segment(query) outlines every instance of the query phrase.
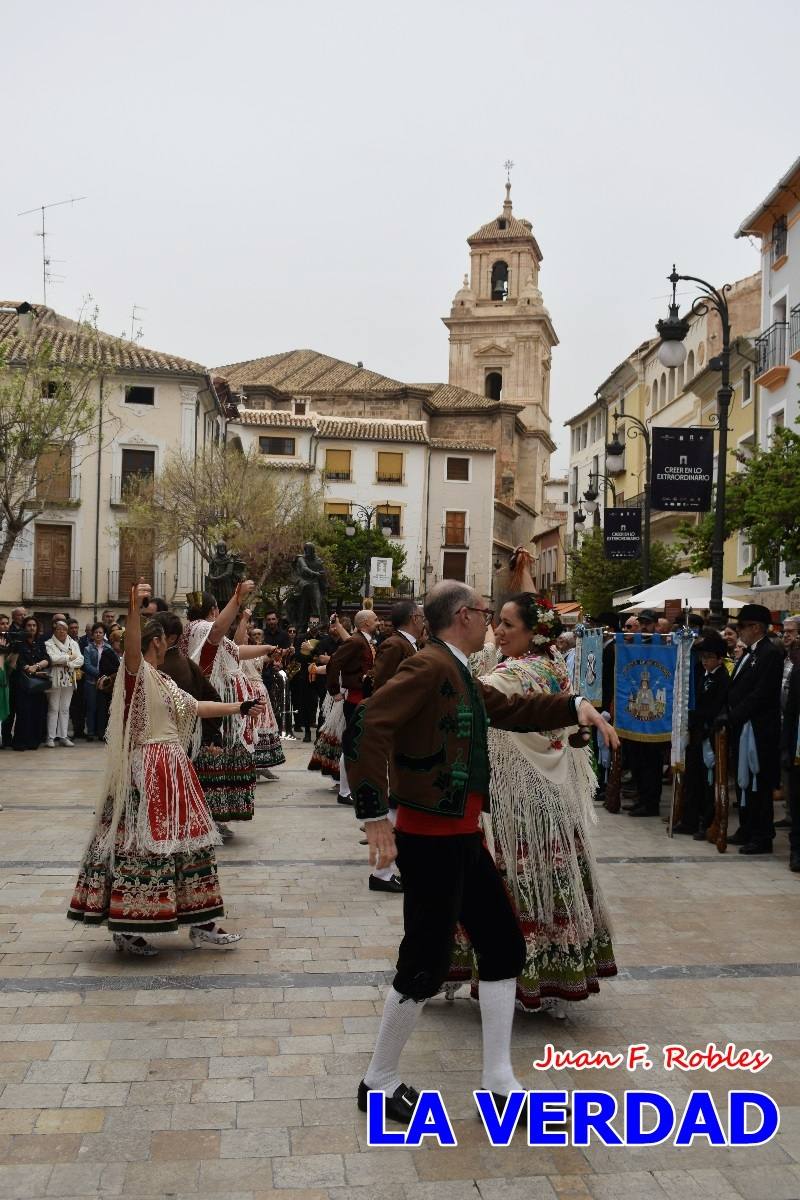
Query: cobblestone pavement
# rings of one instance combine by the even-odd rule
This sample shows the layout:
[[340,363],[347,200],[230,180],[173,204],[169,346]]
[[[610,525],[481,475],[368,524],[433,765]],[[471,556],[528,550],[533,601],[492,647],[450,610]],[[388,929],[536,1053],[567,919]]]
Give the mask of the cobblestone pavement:
[[[683,838],[668,842],[661,822],[601,815],[595,843],[616,928],[615,945],[622,974],[591,1001],[571,1007],[566,1023],[545,1016],[516,1018],[513,1060],[522,1081],[533,1086],[532,1059],[548,1040],[558,1047],[619,1048],[634,1042],[704,1046],[709,1041],[767,1048],[776,1059],[760,1076],[667,1073],[656,1067],[639,1086],[659,1087],[679,1106],[694,1087],[708,1087],[720,1102],[731,1087],[763,1087],[782,1107],[781,1131],[768,1145],[750,1150],[695,1147],[529,1149],[521,1133],[507,1150],[491,1148],[474,1113],[471,1089],[479,1084],[480,1032],[478,1012],[468,999],[429,1003],[402,1063],[404,1077],[415,1086],[441,1089],[459,1141],[459,1149],[370,1149],[353,1094],[366,1066],[401,925],[401,899],[367,891],[363,853],[352,811],[337,805],[329,785],[305,770],[308,746],[291,744],[279,782],[259,786],[255,820],[218,854],[230,923],[246,935],[234,951],[191,950],[185,933],[160,939],[160,957],[147,961],[115,955],[106,931],[73,926],[63,918],[79,856],[87,836],[104,751],[99,745],[0,756],[0,1166],[0,1196],[20,1200],[47,1197],[216,1197],[231,1200],[502,1200],[727,1197],[800,1198],[800,968],[797,936],[800,877],[789,874],[785,833],[772,859],[744,859]],[[596,1071],[590,1075],[551,1073],[547,1085],[624,1090],[631,1081],[625,1072]]]

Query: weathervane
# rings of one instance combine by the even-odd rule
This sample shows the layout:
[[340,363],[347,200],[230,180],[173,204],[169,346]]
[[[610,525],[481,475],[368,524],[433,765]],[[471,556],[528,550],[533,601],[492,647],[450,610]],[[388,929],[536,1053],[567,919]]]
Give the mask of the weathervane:
[[503,165],[507,173],[507,184],[510,184],[510,174],[515,165],[512,159],[507,159]]

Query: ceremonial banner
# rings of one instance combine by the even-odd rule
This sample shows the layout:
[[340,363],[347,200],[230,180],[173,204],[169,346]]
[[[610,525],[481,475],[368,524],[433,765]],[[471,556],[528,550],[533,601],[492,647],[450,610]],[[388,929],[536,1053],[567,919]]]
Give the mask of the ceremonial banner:
[[576,643],[573,677],[573,691],[588,700],[598,708],[602,703],[602,666],[603,632],[599,629],[589,629],[580,624],[575,627]]
[[611,560],[637,559],[641,553],[641,525],[642,515],[640,509],[611,507],[605,510],[604,519],[604,553],[606,558]]
[[655,635],[652,642],[643,640],[642,634],[634,634],[632,642],[626,642],[624,634],[618,633],[615,637],[615,727],[620,737],[628,740],[650,742],[670,742],[672,735],[674,683],[677,663],[677,647],[674,643],[662,644],[659,635]]
[[714,450],[713,429],[684,429],[653,427],[651,431],[652,443],[652,505],[654,509],[685,512],[708,512],[711,506]]
[[384,588],[391,588],[393,568],[393,560],[389,557],[372,557],[370,560],[370,584],[375,587]]

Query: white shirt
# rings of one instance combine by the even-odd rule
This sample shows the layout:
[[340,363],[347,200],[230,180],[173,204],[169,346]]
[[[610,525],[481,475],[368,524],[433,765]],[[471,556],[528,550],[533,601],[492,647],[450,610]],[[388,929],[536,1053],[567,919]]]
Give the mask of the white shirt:
[[401,629],[397,631],[402,634],[412,645],[416,651],[417,647],[418,649],[416,640],[414,636],[406,631]]
[[447,642],[443,642],[447,647],[463,666],[469,669],[469,665],[467,656],[459,648],[452,644]]

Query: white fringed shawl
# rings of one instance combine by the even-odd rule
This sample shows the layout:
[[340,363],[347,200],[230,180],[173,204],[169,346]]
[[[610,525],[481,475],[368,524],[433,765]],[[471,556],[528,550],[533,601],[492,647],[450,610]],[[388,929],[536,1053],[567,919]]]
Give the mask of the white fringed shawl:
[[[601,892],[596,883],[596,869],[587,828],[597,820],[591,803],[597,785],[588,748],[572,748],[566,740],[574,728],[546,733],[515,733],[489,728],[491,830],[496,848],[500,851],[507,867],[507,881],[522,914],[534,914],[546,925],[552,926],[560,878],[565,880],[562,900],[569,910],[573,929],[564,933],[567,941],[576,935],[582,945],[594,934],[597,923],[610,928]],[[547,659],[537,656],[506,660],[498,666],[496,652],[486,650],[477,665],[483,682],[507,695],[552,694],[554,690],[571,691],[568,675],[560,654]],[[581,875],[577,846],[578,841],[595,883],[590,904]]]
[[[101,857],[113,861],[118,827],[123,817],[125,830],[123,849],[163,855],[190,851],[217,844],[220,840],[185,752],[197,715],[197,701],[142,658],[134,685],[126,722],[125,717],[125,669],[123,664],[116,676],[106,736],[108,751],[94,834]],[[158,764],[167,769],[166,805],[159,815],[158,838],[153,835],[149,802],[157,786]],[[147,747],[163,747],[163,758],[147,753]],[[110,824],[105,824],[108,799],[112,806]],[[141,798],[137,805],[133,798],[136,790]]]

